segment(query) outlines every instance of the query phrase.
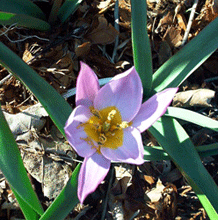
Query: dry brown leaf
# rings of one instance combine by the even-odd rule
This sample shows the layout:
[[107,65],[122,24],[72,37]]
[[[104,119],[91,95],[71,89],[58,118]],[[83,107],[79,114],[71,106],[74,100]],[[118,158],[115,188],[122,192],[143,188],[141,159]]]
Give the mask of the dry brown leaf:
[[109,7],[107,6],[113,1],[111,0],[107,0],[105,1],[101,1],[97,7],[97,8],[102,9],[107,8],[105,7]]
[[154,182],[154,177],[149,175],[144,175],[144,177],[145,181],[151,185],[154,184],[155,180]]
[[126,193],[127,188],[133,183],[131,183],[132,179],[133,171],[131,166],[127,164],[128,165],[117,166],[113,167],[115,168],[115,180],[114,185],[112,189],[112,190],[116,190],[117,184],[119,184],[118,188],[122,189],[121,190],[120,194],[122,194]]
[[110,23],[109,25],[107,21],[103,16],[99,16],[98,19],[93,22],[92,28],[93,28],[86,36],[87,39],[91,41],[92,44],[101,44],[103,45],[113,43],[116,37],[119,33],[118,32]]
[[151,203],[158,202],[162,196],[163,191],[165,187],[162,183],[160,179],[159,178],[156,184],[155,188],[154,188],[149,192],[145,194],[149,197]]
[[[124,220],[125,218],[125,212],[123,208],[123,204],[121,200],[121,199],[125,199],[126,193],[127,188],[132,184],[132,175],[133,173],[131,165],[125,164],[127,165],[122,164],[119,166],[115,166],[115,181],[111,190],[112,193],[110,194],[109,201],[109,207],[111,211],[114,220],[115,219],[120,220]],[[119,200],[117,200],[117,196],[118,194]]]
[[180,13],[176,15],[177,21],[180,28],[184,31],[186,31],[187,22],[185,16],[182,14]]
[[174,17],[174,13],[173,11],[169,11],[163,18],[161,18],[157,27],[155,30],[156,33],[158,33],[162,32],[168,28],[173,22]]
[[61,86],[65,88],[68,88],[72,83],[72,81],[76,79],[76,77],[73,70],[74,68],[74,63],[72,59],[70,51],[68,51],[66,55],[60,59],[53,65],[48,69],[50,69],[54,68],[57,69],[56,74],[55,72],[54,76],[58,81]]
[[197,17],[194,21],[192,27],[196,29],[197,30],[195,34],[196,35],[207,25],[212,21],[218,16],[217,4],[217,0],[206,0],[205,4],[202,8],[199,15]]
[[195,106],[202,107],[212,107],[211,103],[211,99],[215,98],[215,91],[208,89],[198,89],[196,90],[192,90],[180,92],[178,92],[175,96],[173,100],[173,106],[178,107],[191,107]]
[[148,192],[147,195],[150,199],[151,200],[148,204],[149,206],[155,210],[156,218],[154,219],[158,220],[169,219],[174,219],[176,215],[177,205],[177,191],[176,187],[172,184],[169,184],[165,187],[160,180],[158,180],[155,188]]
[[84,43],[78,46],[75,50],[76,56],[79,57],[86,56],[89,52],[91,47],[91,43],[89,42],[84,42]]
[[45,196],[50,199],[54,199],[61,191],[69,179],[71,175],[71,169],[67,163],[63,163],[67,160],[62,158],[68,158],[66,152],[72,148],[62,140],[61,140],[56,137],[56,139],[50,136],[43,137],[38,135],[35,131],[30,131],[19,136],[16,140],[20,148],[23,161],[25,167],[30,175],[35,178],[38,182],[42,184],[42,190]]
[[131,19],[131,8],[130,1],[128,0],[119,0],[119,14],[120,18],[119,25],[120,25],[128,29],[130,29]]
[[27,63],[27,62],[33,58],[33,56],[31,52],[29,51],[28,46],[30,45],[26,44],[25,46],[25,50],[23,54],[22,59],[25,60],[23,61]]
[[171,47],[176,48],[174,47],[179,47],[181,44],[183,38],[182,33],[182,29],[180,27],[176,27],[173,26],[169,27],[163,37],[163,40],[167,41],[167,42]]
[[158,55],[159,66],[160,66],[165,62],[172,56],[172,52],[170,47],[168,43],[165,41],[161,41],[160,45],[159,46],[159,50],[157,55]]
[[3,112],[9,126],[16,139],[16,137],[29,131],[32,129],[39,131],[40,131],[45,124],[47,119],[43,118],[49,115],[47,113],[40,103],[37,104],[32,106],[22,112],[15,114],[11,114],[4,112]]
[[214,0],[213,5],[213,7],[214,13],[218,14],[218,0]]

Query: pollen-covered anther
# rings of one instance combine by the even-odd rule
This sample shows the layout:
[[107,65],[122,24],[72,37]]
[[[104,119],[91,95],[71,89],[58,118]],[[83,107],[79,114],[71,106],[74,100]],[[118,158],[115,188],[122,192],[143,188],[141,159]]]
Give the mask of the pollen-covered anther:
[[111,110],[113,111],[109,112],[107,119],[107,120],[111,121],[115,115],[117,111],[115,110]]
[[101,133],[99,137],[99,143],[104,144],[107,140],[107,136],[106,138],[105,134]]
[[103,132],[105,132],[109,131],[109,130],[111,126],[111,122],[117,112],[116,110],[113,110],[109,112],[107,118],[107,120],[103,123],[102,128]]
[[123,129],[129,127],[129,123],[125,121],[123,121],[119,126]]
[[102,119],[102,117],[100,113],[97,109],[94,109],[94,107],[90,107],[90,110],[93,115],[99,119]]
[[113,131],[118,129],[121,130],[130,126],[130,123],[129,123],[125,121],[124,121],[120,124],[119,124],[111,126],[110,131]]

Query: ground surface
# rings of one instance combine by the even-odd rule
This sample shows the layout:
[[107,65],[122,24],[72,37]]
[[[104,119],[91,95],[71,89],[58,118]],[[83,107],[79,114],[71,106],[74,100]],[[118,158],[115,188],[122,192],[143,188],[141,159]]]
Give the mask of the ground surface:
[[[0,40],[16,53],[54,87],[63,96],[69,89],[74,88],[79,69],[79,61],[85,62],[95,71],[99,78],[111,77],[127,69],[133,65],[133,59],[131,43],[130,14],[130,0],[120,0],[117,6],[113,0],[102,1],[98,0],[84,0],[80,7],[65,25],[55,27],[48,33],[16,27],[1,27],[0,32]],[[92,195],[87,198],[84,206],[78,205],[69,215],[66,219],[157,219],[161,220],[168,219],[208,219],[206,214],[195,194],[172,162],[167,161],[147,162],[140,167],[122,164],[114,164],[105,180]],[[29,176],[44,207],[46,209],[59,193],[69,178],[76,163],[74,159],[80,159],[65,141],[41,107],[37,105],[38,101],[28,90],[2,67],[0,67],[0,99],[2,108],[9,119],[13,117],[20,118],[22,133],[16,133],[19,125],[14,124],[12,129],[20,149]],[[184,34],[187,29],[187,25],[193,1],[162,0],[156,1],[148,0],[148,23],[147,27],[151,43],[153,66],[154,71],[182,47]],[[194,92],[188,95],[184,93],[174,101],[173,105],[185,107],[201,113],[217,120],[218,116],[216,94],[218,83],[218,55],[216,51],[210,58],[189,77],[181,87],[180,91],[192,90]],[[217,1],[199,0],[194,19],[186,41],[189,41],[217,16]],[[23,219],[22,214],[3,175],[0,172],[0,219]],[[184,127],[190,136],[195,145],[207,144],[217,142],[218,137],[215,133],[187,123]],[[215,156],[203,158],[203,162],[217,183],[218,158]],[[24,110],[34,112],[39,117],[36,130],[28,126],[29,122],[18,113]],[[145,145],[158,145],[149,133],[145,132],[143,138]],[[38,1],[36,3],[49,14],[48,8],[51,8],[51,1]],[[204,97],[195,95],[199,88],[208,89],[208,93],[204,93]],[[74,96],[66,96],[69,103],[74,107]],[[115,19],[119,18],[119,25],[115,26]],[[76,37],[66,37],[73,32]],[[195,101],[189,102],[191,96]],[[28,133],[28,137],[24,136],[23,133]],[[115,12],[120,13],[117,18]]]

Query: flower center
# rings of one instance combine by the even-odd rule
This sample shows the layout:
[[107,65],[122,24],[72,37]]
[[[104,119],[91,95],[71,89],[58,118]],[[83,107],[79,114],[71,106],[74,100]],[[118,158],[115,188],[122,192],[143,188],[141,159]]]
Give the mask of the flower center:
[[[101,110],[94,109],[94,107],[90,107],[90,112],[91,110],[92,115],[87,122],[80,125],[78,126],[80,127],[82,126],[87,135],[87,138],[81,138],[94,148],[96,148],[98,153],[100,153],[100,149],[101,147],[105,147],[113,149],[117,149],[119,147],[123,145],[123,129],[129,127],[129,123],[125,121],[122,121],[122,119],[121,115],[119,111],[115,106],[110,106],[112,107],[108,107]],[[94,142],[98,144],[95,146]]]

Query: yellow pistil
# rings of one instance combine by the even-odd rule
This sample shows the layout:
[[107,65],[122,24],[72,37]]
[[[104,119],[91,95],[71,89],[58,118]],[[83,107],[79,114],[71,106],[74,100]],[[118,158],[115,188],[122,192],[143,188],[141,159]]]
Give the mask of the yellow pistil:
[[[115,106],[110,106],[112,107],[108,107],[101,110],[94,109],[94,107],[90,107],[90,110],[92,114],[88,121],[78,126],[78,128],[80,127],[84,127],[84,131],[86,132],[87,136],[87,138],[81,138],[94,148],[98,150],[97,151],[100,155],[100,151],[101,147],[106,147],[112,149],[116,149],[121,146],[123,145],[123,129],[124,129],[130,126],[130,123],[123,121],[121,115],[119,111]],[[94,143],[96,143],[96,147]]]

